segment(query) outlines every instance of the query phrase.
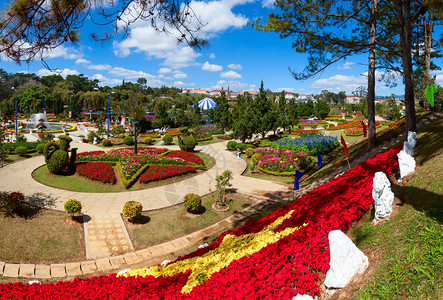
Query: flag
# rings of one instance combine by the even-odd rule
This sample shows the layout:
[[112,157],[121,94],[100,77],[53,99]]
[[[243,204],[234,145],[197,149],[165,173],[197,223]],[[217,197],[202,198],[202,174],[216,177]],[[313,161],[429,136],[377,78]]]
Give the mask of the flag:
[[431,107],[434,107],[434,93],[437,92],[437,89],[434,84],[431,85],[426,87],[425,92],[425,96],[428,101],[429,102]]
[[299,179],[305,174],[297,170],[296,171],[294,183],[294,190],[299,190]]
[[341,142],[344,148],[345,156],[348,156],[348,149],[345,141],[342,136],[341,134]]
[[322,167],[322,158],[320,152],[319,151],[317,152],[318,158],[318,166],[321,167]]
[[363,120],[361,121],[363,128],[363,134],[365,138],[367,135],[367,131],[366,126]]

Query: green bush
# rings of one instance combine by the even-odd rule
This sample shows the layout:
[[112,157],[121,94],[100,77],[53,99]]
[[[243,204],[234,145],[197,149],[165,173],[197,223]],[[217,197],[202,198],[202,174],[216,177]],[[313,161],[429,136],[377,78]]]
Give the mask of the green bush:
[[171,145],[173,140],[172,136],[168,134],[166,134],[162,139],[164,144],[167,145]]
[[245,152],[248,158],[250,158],[255,152],[256,151],[252,148],[250,147],[246,149]]
[[5,213],[11,215],[16,211],[21,208],[24,200],[24,196],[22,193],[18,192],[13,192],[11,193],[1,193],[0,198],[0,204],[2,207]]
[[99,138],[98,134],[94,131],[90,131],[88,134],[88,138],[87,136],[88,142],[93,142],[94,138],[96,137],[98,140]]
[[123,208],[123,215],[128,218],[129,221],[133,221],[136,217],[140,216],[143,208],[141,203],[136,201],[130,201],[126,202]]
[[121,139],[124,139],[125,135],[126,134],[122,133],[117,136]]
[[62,150],[55,150],[50,156],[48,160],[47,161],[47,167],[50,172],[54,174],[58,174],[62,172],[65,167],[66,167],[69,160],[69,156],[67,151]]
[[228,140],[232,139],[232,136],[228,134],[220,134],[222,135],[218,135],[217,138],[220,139],[224,140]]
[[68,151],[68,150],[70,147],[70,142],[72,142],[72,138],[70,137],[66,134],[67,135],[59,135],[58,138],[59,138],[58,142],[61,150]]
[[182,151],[189,151],[187,152],[193,151],[197,143],[195,139],[192,135],[188,135],[184,136],[180,135],[178,137],[178,142],[179,146]]
[[43,152],[43,150],[46,144],[45,143],[41,143],[37,145],[36,150],[38,153],[42,154]]
[[252,172],[256,172],[258,163],[260,159],[262,156],[261,154],[257,153],[256,153],[252,155],[251,159],[252,165],[253,163]]
[[237,144],[239,144],[235,141],[230,141],[227,143],[227,147],[230,151],[231,150],[235,151],[237,148]]
[[39,137],[42,142],[46,142],[53,141],[55,136],[51,133],[46,133],[44,132],[39,134]]
[[103,139],[102,141],[102,145],[108,147],[108,146],[112,146],[112,142],[108,139]]
[[16,155],[23,156],[27,154],[27,149],[25,147],[21,146],[17,147],[16,146],[15,151],[14,149]]
[[188,212],[196,212],[200,209],[202,201],[200,196],[198,194],[194,193],[189,193],[184,197],[184,201],[183,203]]
[[129,145],[129,146],[134,144],[134,138],[130,136],[125,136],[123,140],[125,145]]
[[241,150],[241,151],[245,151],[247,147],[248,149],[249,145],[244,143],[238,143],[236,147],[237,148]]
[[144,144],[149,145],[154,144],[152,143],[156,140],[155,139],[148,137],[147,136],[144,140]]
[[82,206],[80,201],[75,199],[70,199],[65,202],[64,207],[65,211],[72,216],[73,218],[74,214],[79,213],[81,212]]
[[120,134],[124,134],[125,131],[123,127],[122,129],[122,126],[116,126],[111,129],[111,135],[114,136],[119,136]]

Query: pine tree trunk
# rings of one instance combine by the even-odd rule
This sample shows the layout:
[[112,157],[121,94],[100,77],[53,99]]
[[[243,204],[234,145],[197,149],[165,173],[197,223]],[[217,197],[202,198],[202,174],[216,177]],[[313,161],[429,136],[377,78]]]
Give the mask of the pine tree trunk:
[[367,95],[368,115],[368,149],[369,151],[375,148],[376,141],[375,118],[375,52],[376,30],[376,16],[378,0],[372,0],[371,14],[370,31],[370,44],[369,48],[368,69],[368,91]]
[[397,9],[400,34],[400,45],[402,52],[402,62],[405,90],[405,116],[406,120],[405,129],[405,135],[409,131],[415,131],[416,129],[415,106],[412,73],[412,31],[411,0],[397,0]]

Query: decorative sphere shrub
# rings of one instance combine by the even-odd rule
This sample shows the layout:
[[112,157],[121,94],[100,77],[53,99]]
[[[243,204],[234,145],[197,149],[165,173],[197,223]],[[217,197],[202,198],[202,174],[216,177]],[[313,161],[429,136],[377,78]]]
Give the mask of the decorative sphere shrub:
[[123,140],[125,145],[133,145],[134,143],[134,138],[130,136],[125,136]]
[[248,158],[250,158],[255,152],[256,151],[252,148],[250,147],[246,149],[245,152]]
[[167,145],[171,145],[173,140],[172,136],[168,134],[166,134],[162,139],[164,144]]
[[102,141],[102,145],[108,147],[108,146],[112,146],[112,142],[108,139],[103,139]]
[[195,212],[199,210],[201,206],[202,201],[200,196],[198,194],[194,193],[189,193],[184,197],[184,201],[183,203],[188,212]]
[[36,146],[36,151],[41,154],[42,153],[43,153],[44,148],[46,144],[45,143],[41,143]]
[[141,203],[137,201],[129,201],[127,202],[126,202],[123,208],[123,215],[128,218],[129,221],[131,221],[135,219],[136,217],[140,216],[143,208]]
[[69,157],[68,152],[67,152],[63,150],[55,150],[50,157],[50,158],[47,162],[47,167],[50,172],[54,174],[56,174],[61,173],[66,166],[68,161],[69,161]]
[[237,148],[237,144],[239,144],[235,141],[230,141],[227,144],[227,148],[230,150],[234,150],[234,152]]
[[154,141],[155,140],[149,137],[146,137],[144,140],[144,144],[149,145],[153,143]]
[[195,139],[192,135],[189,135],[185,136],[179,135],[178,138],[178,142],[179,146],[182,151],[193,151],[197,143]]
[[72,216],[77,213],[81,212],[82,206],[80,201],[75,199],[70,199],[65,202],[64,207],[65,211]]
[[27,150],[26,147],[22,146],[19,146],[15,148],[15,154],[21,156],[23,156],[27,154]]

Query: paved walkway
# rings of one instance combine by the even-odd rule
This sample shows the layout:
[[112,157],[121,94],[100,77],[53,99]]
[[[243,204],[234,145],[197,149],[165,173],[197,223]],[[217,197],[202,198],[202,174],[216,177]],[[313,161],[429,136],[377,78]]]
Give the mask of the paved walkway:
[[[116,214],[121,213],[124,203],[131,200],[139,201],[143,206],[144,211],[162,208],[181,203],[185,195],[192,192],[202,195],[210,193],[210,189],[215,190],[215,177],[227,169],[233,171],[233,188],[240,192],[245,194],[258,196],[265,191],[280,191],[288,190],[287,186],[273,182],[241,176],[246,167],[246,161],[236,159],[235,154],[226,150],[226,141],[195,148],[214,157],[216,162],[214,167],[203,173],[179,182],[163,186],[143,190],[112,193],[88,193],[68,191],[43,185],[35,181],[32,177],[32,171],[45,164],[44,157],[39,156],[12,163],[0,169],[0,190],[11,192],[18,191],[24,194],[28,202],[34,204],[57,210],[64,211],[64,202],[71,198],[81,201],[82,205],[82,212],[88,214],[99,214],[103,213]],[[80,143],[71,143],[71,148],[78,148],[78,152],[90,151],[104,148],[88,144]],[[175,149],[178,147],[169,147]]]

